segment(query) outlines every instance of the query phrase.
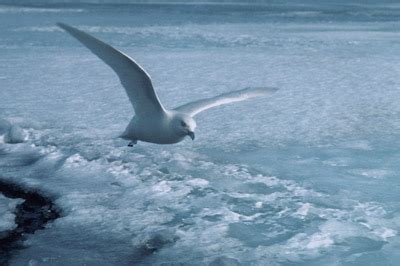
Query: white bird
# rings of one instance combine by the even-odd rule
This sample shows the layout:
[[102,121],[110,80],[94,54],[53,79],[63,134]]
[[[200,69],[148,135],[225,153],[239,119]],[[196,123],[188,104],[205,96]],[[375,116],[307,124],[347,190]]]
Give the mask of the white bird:
[[277,88],[248,88],[231,92],[225,93],[215,97],[196,101],[183,105],[172,110],[165,109],[161,103],[153,87],[151,79],[147,72],[129,56],[96,38],[82,31],[68,25],[61,23],[56,24],[73,36],[102,60],[116,72],[134,108],[135,114],[124,132],[120,137],[131,141],[127,146],[132,146],[139,141],[161,144],[171,144],[180,142],[188,135],[193,141],[195,137],[194,131],[196,127],[196,123],[193,117],[197,114],[207,109],[221,105],[245,100],[254,97],[266,95],[275,92]]

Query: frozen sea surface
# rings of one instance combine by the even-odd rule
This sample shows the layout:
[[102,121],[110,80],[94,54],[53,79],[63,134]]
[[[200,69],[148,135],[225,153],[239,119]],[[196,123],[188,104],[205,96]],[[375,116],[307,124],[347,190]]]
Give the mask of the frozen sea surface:
[[[62,210],[62,217],[27,238],[26,247],[10,260],[11,265],[112,265],[153,264],[236,265],[398,265],[400,261],[400,206],[400,163],[400,6],[395,4],[363,5],[355,3],[296,4],[280,3],[265,5],[148,5],[84,5],[0,6],[0,119],[0,174],[0,178],[40,191],[51,197]],[[281,89],[271,97],[225,106],[202,113],[196,118],[198,127],[195,141],[187,140],[176,145],[164,146],[141,143],[132,149],[118,137],[134,113],[114,73],[86,49],[53,25],[58,21],[66,22],[79,27],[122,49],[138,61],[151,75],[160,98],[167,107],[249,86],[275,86]],[[6,199],[1,198],[0,206],[10,206]]]

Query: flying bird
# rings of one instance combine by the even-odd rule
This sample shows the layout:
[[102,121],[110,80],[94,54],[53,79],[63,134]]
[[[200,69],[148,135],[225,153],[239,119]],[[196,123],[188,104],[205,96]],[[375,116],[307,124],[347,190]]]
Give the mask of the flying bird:
[[61,23],[56,24],[70,34],[79,41],[109,66],[111,67],[118,76],[134,108],[135,115],[130,122],[124,132],[120,137],[130,141],[128,146],[132,146],[139,141],[161,144],[171,144],[181,142],[187,135],[194,141],[195,135],[196,122],[193,117],[203,111],[221,105],[245,100],[251,98],[266,95],[277,91],[277,89],[269,87],[248,88],[222,94],[215,97],[194,101],[170,110],[163,107],[153,87],[151,79],[149,75],[137,62],[127,55],[106,43],[74,27]]

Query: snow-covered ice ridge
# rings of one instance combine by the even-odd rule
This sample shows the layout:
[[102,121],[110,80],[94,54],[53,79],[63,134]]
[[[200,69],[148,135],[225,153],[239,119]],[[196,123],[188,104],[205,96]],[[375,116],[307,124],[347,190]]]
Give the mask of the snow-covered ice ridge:
[[[255,8],[231,5],[87,5],[23,7],[23,19],[15,19],[18,6],[4,11],[0,17],[0,119],[0,178],[51,196],[64,215],[27,238],[27,248],[14,257],[10,264],[119,265],[175,263],[281,265],[399,265],[399,213],[400,103],[399,9],[394,5],[370,6],[338,3],[331,5],[275,5]],[[169,146],[160,146],[141,143],[133,149],[128,148],[126,142],[117,138],[129,121],[132,109],[124,92],[111,70],[67,35],[54,27],[55,21],[62,21],[81,28],[119,48],[137,60],[151,75],[160,98],[167,107],[249,86],[273,86],[281,89],[272,97],[211,110],[205,116],[199,115],[196,140]]]

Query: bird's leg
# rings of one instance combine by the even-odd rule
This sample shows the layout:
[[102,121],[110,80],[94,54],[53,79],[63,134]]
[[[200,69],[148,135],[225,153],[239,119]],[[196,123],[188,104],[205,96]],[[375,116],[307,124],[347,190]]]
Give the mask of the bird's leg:
[[129,142],[128,146],[131,147],[133,147],[136,143],[137,145],[137,140],[131,140],[133,141]]

